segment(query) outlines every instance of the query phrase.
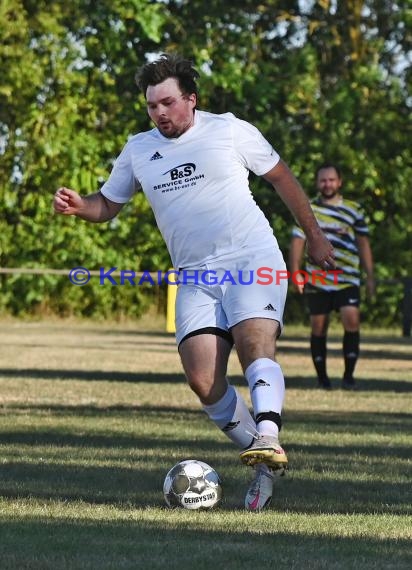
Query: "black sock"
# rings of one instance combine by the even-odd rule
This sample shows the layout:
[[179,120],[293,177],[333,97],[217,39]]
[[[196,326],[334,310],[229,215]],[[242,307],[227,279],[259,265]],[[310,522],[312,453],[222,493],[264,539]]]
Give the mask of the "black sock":
[[345,367],[344,375],[344,379],[349,381],[353,380],[353,375],[357,360],[359,355],[360,335],[359,331],[353,332],[345,331],[343,339],[343,352]]
[[311,353],[313,362],[318,376],[318,380],[323,380],[327,379],[326,366],[326,336],[316,336],[312,334],[310,340]]

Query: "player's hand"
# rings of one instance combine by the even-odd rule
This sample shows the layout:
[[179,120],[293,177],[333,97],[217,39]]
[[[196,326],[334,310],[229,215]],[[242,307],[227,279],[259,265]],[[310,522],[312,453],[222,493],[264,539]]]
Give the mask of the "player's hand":
[[295,281],[293,285],[295,290],[300,294],[303,294],[304,290],[304,284],[303,282]]
[[60,214],[67,215],[76,215],[80,210],[82,206],[83,201],[79,194],[73,190],[65,187],[60,187],[56,192],[54,196],[53,204],[53,208],[55,212]]
[[307,236],[307,249],[309,257],[315,264],[320,266],[324,270],[335,269],[336,265],[334,251],[333,247],[322,231],[321,231],[311,236]]
[[304,281],[300,281],[296,278],[297,272],[298,271],[294,272],[293,276],[289,281],[290,286],[292,287],[294,291],[300,294],[303,294],[304,290]]

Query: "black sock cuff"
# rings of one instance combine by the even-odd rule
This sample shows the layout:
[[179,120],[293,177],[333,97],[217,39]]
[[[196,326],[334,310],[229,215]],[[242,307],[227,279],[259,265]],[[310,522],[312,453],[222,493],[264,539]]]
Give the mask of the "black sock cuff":
[[257,424],[261,422],[261,421],[268,420],[274,422],[278,427],[278,428],[280,432],[282,426],[282,422],[280,414],[272,411],[268,411],[270,412],[264,412],[257,414],[255,419],[256,423]]
[[343,339],[343,347],[344,353],[356,352],[357,354],[359,351],[360,335],[359,331],[352,332],[350,331],[345,331]]
[[360,332],[358,331],[344,331],[344,338],[351,339],[359,339],[360,337]]
[[323,354],[322,355],[326,353],[326,336],[316,336],[312,334],[310,338],[311,349],[313,353],[319,354]]

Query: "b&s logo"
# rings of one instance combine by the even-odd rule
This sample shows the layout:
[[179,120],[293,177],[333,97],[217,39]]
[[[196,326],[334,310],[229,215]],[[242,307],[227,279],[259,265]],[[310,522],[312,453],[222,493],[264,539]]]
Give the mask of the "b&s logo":
[[172,168],[161,175],[166,177],[166,181],[153,187],[155,191],[159,190],[163,193],[186,189],[197,186],[197,181],[205,178],[205,174],[194,174],[196,170],[196,165],[193,163],[185,163]]
[[173,168],[166,172],[162,174],[165,175],[169,173],[171,180],[175,180],[191,176],[196,170],[196,165],[193,163],[186,163],[181,165],[180,165]]

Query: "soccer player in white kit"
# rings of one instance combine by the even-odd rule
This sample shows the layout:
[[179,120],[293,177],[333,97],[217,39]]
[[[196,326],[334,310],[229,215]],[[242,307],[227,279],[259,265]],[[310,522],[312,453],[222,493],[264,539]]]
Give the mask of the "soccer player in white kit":
[[[277,279],[278,272],[285,271],[285,263],[270,225],[254,200],[248,184],[249,170],[263,177],[272,185],[291,211],[305,233],[309,255],[322,267],[334,267],[334,250],[317,223],[307,198],[299,183],[271,145],[255,127],[229,113],[218,115],[197,110],[197,73],[190,61],[174,54],[163,54],[156,60],[146,64],[139,70],[136,79],[146,98],[148,113],[156,128],[130,138],[119,155],[107,181],[98,192],[85,196],[65,187],[59,188],[54,197],[54,211],[66,215],[75,215],[91,222],[104,222],[114,217],[136,192],[142,190],[149,201],[175,267],[183,277],[178,288],[176,304],[176,338],[182,363],[189,385],[198,397],[207,415],[239,448],[241,461],[254,468],[254,477],[245,497],[245,509],[259,512],[271,502],[274,472],[284,473],[288,459],[278,440],[285,389],[283,373],[275,358],[276,340],[281,332],[287,285],[287,279]],[[233,343],[250,390],[252,414],[241,395],[227,380],[227,365]],[[204,276],[216,276],[213,282]]]

